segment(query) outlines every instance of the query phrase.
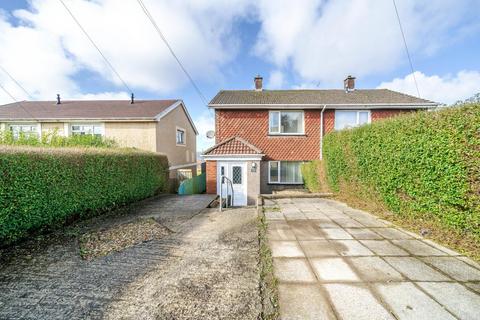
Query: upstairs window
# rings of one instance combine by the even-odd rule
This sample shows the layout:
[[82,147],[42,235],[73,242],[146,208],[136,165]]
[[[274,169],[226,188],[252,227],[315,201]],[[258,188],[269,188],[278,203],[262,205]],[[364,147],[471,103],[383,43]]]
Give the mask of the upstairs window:
[[185,131],[182,129],[177,129],[176,132],[176,143],[180,145],[185,145]]
[[38,125],[33,123],[31,124],[13,124],[9,125],[9,128],[12,133],[14,139],[18,139],[20,135],[22,135],[26,137],[38,137],[39,132],[38,131]]
[[366,110],[367,111],[345,110],[335,110],[335,130],[339,130],[351,128],[367,124],[371,122],[370,111]]
[[74,135],[91,135],[99,137],[103,137],[103,126],[99,123],[95,123],[97,124],[72,124],[71,127],[71,134]]
[[284,134],[286,135],[291,134],[304,134],[304,111],[269,111],[269,134]]

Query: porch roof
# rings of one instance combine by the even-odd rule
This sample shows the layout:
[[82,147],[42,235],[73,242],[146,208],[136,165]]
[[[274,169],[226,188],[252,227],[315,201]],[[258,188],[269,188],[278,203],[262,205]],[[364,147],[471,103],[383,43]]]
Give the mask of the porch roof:
[[205,156],[215,156],[238,155],[255,155],[259,156],[263,155],[262,151],[242,138],[233,136],[217,144],[206,150],[203,154]]

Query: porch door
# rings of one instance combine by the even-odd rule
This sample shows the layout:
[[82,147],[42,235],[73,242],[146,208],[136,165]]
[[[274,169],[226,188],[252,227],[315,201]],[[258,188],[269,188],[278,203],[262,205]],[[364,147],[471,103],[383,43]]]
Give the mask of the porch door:
[[247,205],[247,181],[246,172],[247,166],[246,162],[234,162],[226,161],[224,162],[218,162],[217,169],[217,188],[219,196],[220,194],[220,187],[223,187],[222,194],[225,198],[228,190],[231,195],[231,189],[230,184],[225,183],[221,186],[221,176],[224,175],[232,181],[234,197],[233,202],[233,206],[243,206]]

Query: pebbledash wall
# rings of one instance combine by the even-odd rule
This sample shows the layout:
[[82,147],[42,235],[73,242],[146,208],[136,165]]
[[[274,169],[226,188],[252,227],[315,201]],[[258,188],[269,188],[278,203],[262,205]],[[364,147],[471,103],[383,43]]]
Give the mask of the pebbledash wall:
[[[269,135],[269,110],[215,110],[216,144],[234,136],[241,137],[261,150],[265,155],[260,164],[260,193],[267,194],[275,190],[281,190],[287,188],[304,188],[301,185],[268,184],[268,161],[278,160],[283,161],[310,161],[320,158],[320,128],[321,110],[308,110],[304,111],[305,123],[305,133],[301,135]],[[207,193],[216,194],[216,161],[206,161],[207,177]],[[371,122],[411,111],[399,109],[371,109]],[[335,116],[335,110],[324,110],[324,135],[334,130]],[[248,183],[249,194],[253,187]]]

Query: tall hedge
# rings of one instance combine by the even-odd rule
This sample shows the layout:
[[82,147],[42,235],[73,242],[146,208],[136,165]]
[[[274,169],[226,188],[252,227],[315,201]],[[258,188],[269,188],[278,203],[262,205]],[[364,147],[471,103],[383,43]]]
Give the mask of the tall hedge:
[[26,236],[31,232],[63,224],[70,219],[99,213],[108,208],[145,198],[165,189],[167,181],[168,162],[166,157],[158,154],[118,149],[97,149],[91,148],[77,149],[24,147],[12,147],[0,146],[0,244],[5,244]]
[[356,184],[366,191],[373,190],[393,212],[401,214],[419,215],[436,218],[448,226],[480,236],[480,104],[473,104],[431,112],[420,112],[378,122],[358,128],[336,132],[326,135],[324,143],[324,154],[327,166],[327,177],[330,185],[334,190],[342,192],[341,187],[348,188],[350,184]]

